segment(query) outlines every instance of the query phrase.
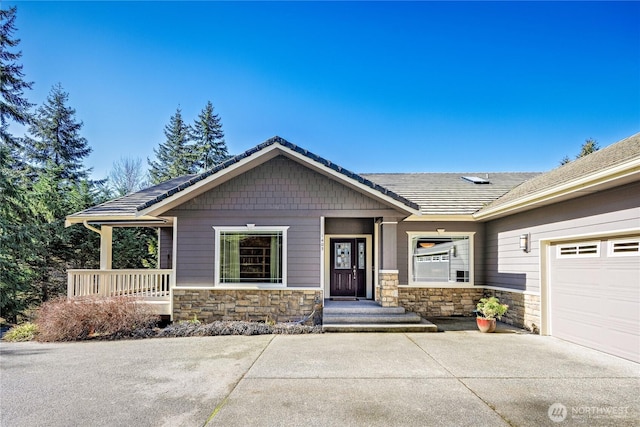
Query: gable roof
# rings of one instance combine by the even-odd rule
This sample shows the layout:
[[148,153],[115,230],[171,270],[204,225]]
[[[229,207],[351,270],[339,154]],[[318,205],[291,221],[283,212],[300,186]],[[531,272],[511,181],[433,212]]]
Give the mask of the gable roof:
[[[177,198],[188,197],[190,191],[197,189],[202,192],[205,185],[210,183],[219,176],[251,160],[257,160],[263,154],[267,160],[278,154],[285,154],[302,160],[305,164],[334,177],[357,189],[405,211],[409,214],[418,214],[420,205],[366,178],[291,143],[280,137],[276,136],[259,145],[231,158],[209,170],[195,175],[188,175],[172,179],[155,186],[124,196],[67,216],[66,221],[66,226],[86,220],[95,221],[126,220],[142,217],[153,218],[155,214],[154,209]],[[282,149],[270,157],[265,154],[274,149]]]
[[[516,172],[512,173],[394,173],[372,174],[361,174],[365,177],[419,204],[422,215],[471,215],[525,181],[539,175],[539,173],[525,172]],[[489,183],[476,184],[462,177],[476,176],[486,179]]]
[[279,136],[275,136],[260,144],[218,165],[211,169],[189,179],[170,191],[159,195],[137,207],[139,211],[149,208],[178,192],[186,189],[191,186],[231,167],[250,157],[263,151],[269,147],[278,145],[300,155],[307,160],[321,167],[335,172],[339,175],[349,180],[354,181],[369,189],[395,201],[413,210],[418,210],[419,206],[414,202],[357,174],[296,145],[289,142]]
[[481,219],[493,218],[554,203],[572,198],[580,197],[594,192],[636,181],[640,179],[640,132],[625,139],[531,179],[516,187],[479,211],[474,217]]

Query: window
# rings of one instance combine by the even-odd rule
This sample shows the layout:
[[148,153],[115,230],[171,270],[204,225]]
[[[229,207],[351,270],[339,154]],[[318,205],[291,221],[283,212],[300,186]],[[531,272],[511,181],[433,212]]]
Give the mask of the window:
[[262,227],[248,226],[243,228],[214,227],[216,234],[216,284],[259,284],[286,285],[286,232],[288,227]]
[[585,242],[583,243],[577,243],[558,245],[557,250],[557,258],[574,258],[595,257],[599,257],[600,242]]
[[471,235],[432,235],[413,232],[409,232],[409,279],[411,284],[455,283],[460,282],[467,283],[471,282],[470,267],[472,263],[472,250]]
[[636,239],[632,240],[610,240],[608,243],[608,256],[612,257],[629,256],[640,256],[640,239]]

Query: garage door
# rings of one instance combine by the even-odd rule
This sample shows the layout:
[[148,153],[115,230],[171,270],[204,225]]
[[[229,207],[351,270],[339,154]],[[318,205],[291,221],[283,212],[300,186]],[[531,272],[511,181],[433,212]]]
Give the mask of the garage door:
[[634,361],[640,362],[640,238],[617,239],[564,243],[551,245],[549,287],[550,331],[553,336]]

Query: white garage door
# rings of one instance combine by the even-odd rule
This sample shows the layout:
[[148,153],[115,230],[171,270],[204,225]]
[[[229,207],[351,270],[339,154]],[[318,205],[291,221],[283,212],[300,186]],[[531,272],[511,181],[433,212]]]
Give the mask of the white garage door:
[[640,362],[640,238],[564,243],[551,245],[549,288],[550,322],[551,335],[579,344],[634,361]]

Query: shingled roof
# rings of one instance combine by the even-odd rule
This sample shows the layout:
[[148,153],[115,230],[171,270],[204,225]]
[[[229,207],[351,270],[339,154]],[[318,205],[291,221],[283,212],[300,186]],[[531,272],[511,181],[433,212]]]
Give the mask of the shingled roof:
[[90,217],[132,217],[142,210],[149,208],[178,193],[188,189],[195,184],[232,166],[274,144],[278,144],[295,152],[322,166],[330,169],[342,175],[390,198],[416,211],[420,209],[418,204],[366,178],[291,143],[280,137],[276,136],[259,145],[231,158],[209,170],[196,175],[188,175],[172,179],[158,185],[115,199],[68,216],[66,221],[71,223],[75,219]]
[[106,202],[89,208],[83,211],[67,216],[68,221],[80,217],[84,218],[91,217],[127,217],[133,218],[138,210],[138,207],[161,195],[173,192],[194,177],[194,175],[187,175],[168,180],[160,184]]
[[585,178],[626,163],[635,159],[640,159],[640,133],[638,133],[586,156],[575,160],[548,172],[531,179],[516,187],[484,208],[478,213],[482,214],[485,211],[494,210],[526,198],[534,196],[564,185],[569,185],[573,182],[577,182]]
[[[80,222],[85,219],[123,218],[130,219],[138,217],[141,211],[151,207],[176,194],[188,189],[197,183],[232,166],[270,146],[278,144],[304,157],[349,179],[384,195],[414,210],[419,210],[422,215],[483,215],[563,184],[579,180],[584,177],[640,157],[640,133],[544,174],[532,172],[490,173],[383,173],[356,174],[287,141],[277,136],[200,174],[179,177],[129,195],[112,200],[68,216],[67,223]],[[486,179],[489,183],[474,183],[462,177],[475,176]]]
[[[362,174],[362,176],[404,196],[420,205],[421,215],[471,215],[525,181],[539,175],[539,173],[523,172],[508,173],[404,173]],[[485,179],[489,183],[476,184],[462,177],[476,176]]]

